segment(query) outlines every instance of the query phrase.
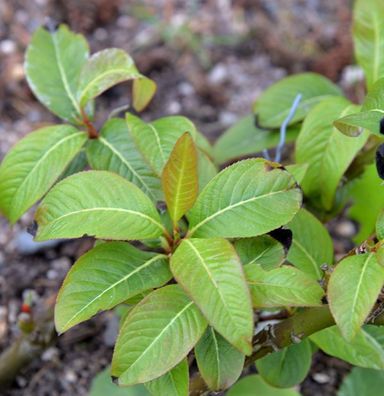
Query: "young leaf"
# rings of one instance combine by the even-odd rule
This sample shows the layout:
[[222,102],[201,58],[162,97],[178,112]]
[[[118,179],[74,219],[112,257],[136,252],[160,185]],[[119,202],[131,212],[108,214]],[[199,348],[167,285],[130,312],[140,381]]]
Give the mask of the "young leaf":
[[[272,148],[278,144],[280,137],[279,131],[276,130],[272,131],[260,129],[255,126],[255,115],[248,115],[237,122],[229,129],[222,134],[216,142],[214,146],[214,159],[218,164],[222,164],[234,159],[261,152],[262,150]],[[298,136],[299,129],[296,125],[287,130],[286,142],[291,142]]]
[[336,396],[366,396],[379,395],[382,393],[384,386],[384,371],[382,371],[371,369],[355,367],[344,379],[342,384]]
[[195,354],[198,367],[203,378],[211,390],[217,391],[229,388],[239,377],[243,369],[245,356],[230,344],[210,326],[198,343],[195,348]]
[[310,370],[312,359],[312,348],[310,343],[308,340],[304,340],[297,344],[294,344],[281,350],[272,353],[256,361],[256,366],[258,371],[265,381],[271,385],[278,388],[290,388],[302,382],[305,378]]
[[243,265],[260,265],[264,270],[268,270],[279,267],[283,262],[285,258],[285,253],[284,248],[280,242],[268,235],[263,235],[253,238],[240,239],[233,243]]
[[79,103],[76,96],[80,72],[89,55],[88,45],[84,37],[70,31],[66,25],[60,25],[58,29],[53,32],[49,32],[44,28],[37,29],[33,35],[27,50],[25,64],[25,70],[28,83],[31,89],[38,99],[52,112],[63,119],[71,122],[78,123],[81,118],[81,112]]
[[154,202],[163,199],[163,195],[161,189],[161,184],[159,179],[143,158],[141,154],[137,149],[126,123],[123,119],[114,118],[107,121],[101,130],[99,138],[91,140],[88,144],[87,149],[87,156],[90,166],[96,170],[107,170],[117,173],[136,185],[148,195]]
[[35,216],[38,226],[36,241],[60,238],[73,238],[80,237],[86,234],[102,239],[132,240],[139,239],[148,239],[160,236],[164,230],[164,226],[160,222],[160,217],[150,199],[136,186],[120,176],[109,172],[101,171],[89,171],[75,174],[60,182],[49,192],[40,205]]
[[326,78],[320,75],[313,73],[303,73],[287,77],[270,86],[256,101],[253,109],[257,116],[260,126],[266,128],[279,128],[288,115],[295,97],[301,93],[302,98],[293,118],[291,120],[289,124],[293,124],[304,119],[310,110],[321,101],[332,96],[340,96],[341,92],[339,88]]
[[181,362],[195,345],[205,331],[207,325],[206,321],[196,306],[177,285],[170,285],[155,291],[141,301],[129,314],[120,331],[115,347],[112,364],[112,375],[119,378],[119,384],[127,386],[150,381],[164,374]]
[[374,305],[381,289],[384,283],[384,268],[380,266],[377,261],[375,253],[367,253],[347,257],[338,263],[331,275],[328,285],[328,299],[331,312],[344,337],[348,340],[352,340],[355,336],[364,322]]
[[195,141],[196,135],[196,129],[192,122],[186,118],[181,116],[173,116],[161,118],[150,123],[146,123],[139,118],[127,112],[126,119],[128,127],[135,141],[138,148],[151,167],[160,178],[163,170],[175,143],[185,132],[189,132]]
[[384,369],[384,347],[383,342],[384,328],[381,326],[375,326],[367,325],[356,334],[353,340],[348,342],[341,334],[338,326],[333,326],[325,329],[310,336],[310,339],[321,349],[326,353],[330,355],[346,361],[354,365],[362,367],[380,370]]
[[324,101],[311,110],[304,122],[299,136],[296,143],[296,159],[297,163],[308,163],[308,169],[305,177],[301,185],[305,194],[311,198],[314,202],[328,210],[332,208],[337,187],[344,173],[356,155],[366,142],[367,134],[365,133],[356,138],[348,137],[342,134],[332,126],[332,122],[341,115],[345,115],[357,110],[355,106],[345,99],[340,97],[334,97]]
[[250,237],[264,234],[289,222],[300,208],[302,195],[292,176],[276,164],[260,159],[248,159],[228,167],[211,180],[200,194],[195,204],[187,216],[190,223],[189,235],[202,238],[213,237]]
[[138,112],[144,110],[152,99],[156,91],[157,87],[156,83],[152,80],[143,76],[138,78],[134,79],[133,84],[133,94],[132,92],[133,100],[133,108]]
[[297,269],[289,266],[285,266],[268,271],[263,270],[260,266],[248,265],[245,268],[245,274],[251,291],[252,301],[255,308],[262,308],[288,306],[317,306],[321,305],[321,299],[324,294],[323,290],[315,280]]
[[81,106],[83,107],[92,99],[98,96],[113,86],[124,81],[140,78],[141,76],[136,67],[131,57],[123,50],[115,48],[109,48],[93,54],[85,64],[81,71],[78,92],[78,99]]
[[292,389],[278,389],[271,386],[264,381],[260,375],[250,375],[245,377],[244,377],[229,390],[226,395],[229,396],[279,396],[301,396],[298,392]]
[[374,231],[376,219],[381,211],[384,207],[384,187],[379,177],[378,177],[375,165],[374,164],[366,167],[363,174],[358,178],[351,182],[347,189],[348,195],[352,201],[352,204],[347,212],[349,217],[359,223],[359,231],[354,238],[355,243],[360,243],[367,239]]
[[70,126],[58,125],[43,128],[31,133],[15,145],[13,149],[8,153],[0,167],[0,210],[8,217],[11,222],[16,222],[20,216],[45,194],[65,170],[72,160],[81,149],[87,138],[85,133],[81,132]]
[[189,392],[189,371],[188,360],[185,358],[175,367],[165,374],[151,381],[146,383],[145,386],[150,392],[154,396],[188,396]]
[[301,209],[293,219],[287,226],[292,231],[293,235],[292,244],[288,252],[287,261],[294,265],[303,272],[315,279],[321,279],[323,275],[321,268],[321,264],[333,264],[333,242],[327,230],[317,218],[305,209]]
[[249,293],[239,259],[232,245],[224,239],[215,238],[215,239],[184,239],[171,258],[171,271],[177,280],[195,302],[209,322],[221,335],[245,354],[250,354],[252,350],[251,343],[253,331],[253,315]]
[[162,286],[172,278],[168,265],[168,261],[166,255],[143,252],[127,243],[121,242],[111,242],[98,245],[81,257],[70,270],[60,290],[55,307],[55,325],[59,333],[64,332],[75,325],[88,319],[100,311],[110,309],[132,297],[149,289]]
[[340,131],[348,136],[357,136],[361,134],[364,129],[366,129],[370,132],[382,138],[384,137],[384,127],[383,123],[384,113],[384,78],[380,78],[373,86],[371,90],[367,95],[362,105],[361,112],[348,115],[334,121],[334,124]]
[[384,76],[384,57],[383,53],[384,45],[384,31],[382,28],[382,21],[384,17],[384,5],[381,1],[371,0],[356,0],[353,15],[353,34],[355,54],[358,63],[363,69],[365,73],[368,90],[379,79]]
[[174,224],[177,224],[178,220],[192,207],[196,199],[198,191],[197,156],[196,149],[192,138],[190,134],[186,132],[178,139],[163,170],[162,177],[162,185],[165,196],[167,207]]

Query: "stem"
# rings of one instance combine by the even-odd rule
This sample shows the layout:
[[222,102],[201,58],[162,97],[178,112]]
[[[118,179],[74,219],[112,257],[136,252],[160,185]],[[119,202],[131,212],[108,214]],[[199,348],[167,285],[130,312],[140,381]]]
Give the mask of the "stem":
[[34,330],[30,333],[22,333],[0,356],[0,388],[10,384],[15,378],[20,371],[20,370],[42,354],[46,348],[53,344],[56,338],[56,333],[53,322],[53,309],[55,298],[47,300],[48,307],[45,307],[46,311],[37,316],[34,322]]
[[83,119],[82,121],[86,128],[87,128],[88,136],[91,139],[97,139],[99,135],[96,129],[91,122],[83,109],[81,109],[81,114]]

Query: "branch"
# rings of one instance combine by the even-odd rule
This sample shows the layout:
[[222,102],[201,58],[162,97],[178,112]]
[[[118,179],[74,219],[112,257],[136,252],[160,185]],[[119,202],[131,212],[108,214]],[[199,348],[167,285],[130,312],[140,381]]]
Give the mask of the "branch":
[[[320,307],[306,308],[299,311],[292,316],[272,326],[268,326],[255,335],[253,339],[253,353],[246,359],[245,368],[255,361],[276,350],[281,349],[295,343],[299,342],[305,338],[321,330],[334,325],[335,323],[328,306],[326,305]],[[199,373],[197,373],[191,378],[190,387],[190,396],[200,396],[210,391]],[[384,325],[384,312],[371,323],[378,325]]]
[[34,327],[33,331],[29,333],[25,332],[20,335],[0,356],[0,388],[10,384],[18,374],[20,370],[42,354],[46,348],[52,344],[56,338],[56,333],[53,322],[53,311],[55,296],[46,302],[44,309],[44,311],[37,315],[33,322]]

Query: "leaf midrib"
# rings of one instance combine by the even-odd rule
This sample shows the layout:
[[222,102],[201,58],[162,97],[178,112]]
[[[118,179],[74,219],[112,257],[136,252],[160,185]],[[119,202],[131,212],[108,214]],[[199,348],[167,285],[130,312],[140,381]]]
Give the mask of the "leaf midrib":
[[[97,295],[77,312],[62,326],[64,330],[68,328],[67,326],[77,318],[85,310],[96,301],[102,297],[103,295],[127,280],[131,277],[152,264],[158,260],[165,258],[167,257],[162,254],[158,254],[138,267],[137,267],[131,272],[124,276],[120,279],[112,284]],[[128,298],[130,297],[126,297],[126,299]]]
[[143,213],[133,210],[121,208],[105,207],[97,207],[93,208],[88,208],[70,212],[58,217],[47,224],[44,226],[51,226],[55,223],[60,221],[62,219],[70,216],[79,214],[84,212],[101,211],[110,211],[123,212],[133,214],[146,219],[153,223],[154,224],[163,231],[164,231],[164,229],[163,225],[158,222],[151,217]]
[[313,257],[302,244],[298,242],[294,237],[293,239],[293,245],[296,245],[310,261],[312,263],[316,273],[316,275],[319,279],[321,276],[320,270],[317,263]]
[[93,98],[92,97],[88,98],[86,97],[86,93],[88,92],[92,85],[96,84],[98,81],[111,74],[118,73],[127,73],[127,75],[123,77],[125,78],[123,79],[133,79],[139,75],[132,74],[128,76],[128,72],[127,69],[121,68],[115,68],[117,69],[108,70],[97,76],[87,83],[87,84],[82,90],[79,101],[84,105],[86,103],[83,103],[84,98],[88,100]]
[[350,317],[352,322],[357,302],[360,292],[360,290],[362,286],[363,279],[365,275],[370,260],[375,256],[372,252],[371,255],[370,253],[365,261],[364,261],[361,273],[360,274],[356,289],[352,303],[351,308],[351,315]]
[[121,375],[122,376],[129,371],[141,360],[142,360],[144,355],[153,347],[162,336],[176,321],[183,313],[191,307],[194,303],[195,302],[191,301],[183,307],[169,322],[154,339],[139,356],[129,367],[128,369],[124,371]]
[[100,142],[102,142],[108,148],[112,151],[112,153],[116,155],[127,167],[132,173],[141,183],[145,188],[149,196],[150,194],[153,199],[155,199],[155,198],[152,191],[148,185],[145,182],[141,176],[136,171],[125,157],[117,150],[115,148],[112,144],[108,142],[108,140],[102,137],[99,137]]
[[210,221],[216,217],[219,216],[224,213],[235,208],[257,200],[272,196],[277,194],[286,193],[292,190],[292,191],[296,188],[288,188],[288,189],[271,192],[245,200],[237,202],[237,203],[229,205],[226,207],[214,213],[198,223],[190,230],[189,235],[190,236],[192,236],[195,231],[203,225]]
[[68,96],[79,116],[81,113],[80,107],[75,98],[70,88],[69,83],[67,79],[67,77],[63,68],[62,61],[60,53],[58,46],[57,38],[57,34],[56,32],[52,34],[51,34],[53,45],[54,50],[57,61],[59,72],[61,76],[64,88],[67,93]]
[[[57,142],[46,151],[38,160],[19,186],[17,188],[13,195],[14,197],[18,195],[20,190],[26,182],[46,158],[58,147],[63,144],[67,141],[73,138],[77,138],[81,136],[82,134],[84,137],[84,133],[80,132],[75,132],[70,135],[63,138]],[[16,205],[13,208],[12,212],[13,212],[17,209],[18,209]]]

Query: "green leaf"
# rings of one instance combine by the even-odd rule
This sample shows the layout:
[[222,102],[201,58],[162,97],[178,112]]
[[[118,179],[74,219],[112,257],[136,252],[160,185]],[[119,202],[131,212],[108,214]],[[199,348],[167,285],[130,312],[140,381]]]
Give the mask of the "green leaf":
[[328,210],[332,208],[336,191],[343,175],[353,160],[355,156],[364,145],[368,136],[366,133],[357,138],[348,137],[340,133],[333,125],[333,121],[341,115],[345,115],[357,110],[357,106],[351,104],[346,99],[339,97],[335,97],[324,101],[311,110],[304,122],[299,136],[296,143],[296,163],[308,163],[308,169],[305,177],[301,185],[306,196],[310,197],[316,204],[321,206]]
[[289,125],[296,123],[304,119],[305,117],[312,108],[323,100],[332,96],[340,96],[341,92],[339,88],[326,78],[320,75],[313,73],[303,73],[287,77],[270,86],[256,101],[253,109],[258,117],[258,121],[262,128],[278,128],[287,117],[292,106],[294,100],[299,93],[303,96],[296,111],[294,116],[290,121]]
[[297,344],[294,344],[281,350],[272,353],[256,361],[256,366],[258,371],[265,381],[271,385],[278,388],[290,388],[302,382],[305,378],[310,370],[312,359],[312,350],[310,342],[307,339]]
[[359,331],[352,341],[345,340],[341,334],[337,326],[333,326],[325,329],[310,336],[310,339],[321,349],[326,353],[330,355],[346,361],[354,365],[362,367],[380,370],[384,369],[384,347],[383,343],[384,327],[366,325],[363,329]]
[[178,139],[163,170],[162,177],[162,185],[168,210],[174,224],[177,224],[178,220],[192,207],[196,199],[198,192],[197,153],[193,140],[190,134],[186,132]]
[[18,218],[47,192],[65,170],[72,160],[81,149],[87,138],[85,133],[81,132],[70,126],[60,125],[42,128],[28,135],[14,146],[12,150],[8,153],[0,167],[0,209],[12,222],[16,222]]
[[165,374],[160,377],[153,380],[145,384],[145,386],[150,392],[154,396],[188,396],[189,392],[189,371],[188,360],[185,358],[176,366],[171,370]]
[[287,261],[294,265],[303,272],[315,279],[320,279],[324,276],[321,267],[322,263],[330,265],[333,263],[333,242],[327,230],[317,218],[305,209],[301,209],[293,219],[287,226],[293,234],[292,244],[288,252]]
[[81,110],[76,96],[80,72],[89,55],[88,45],[84,37],[70,31],[66,25],[61,25],[56,31],[51,33],[43,28],[37,29],[33,35],[27,50],[25,64],[25,70],[28,83],[31,89],[38,99],[52,112],[61,118],[68,121],[78,123],[81,118]]
[[325,293],[316,281],[304,273],[293,267],[285,266],[268,271],[263,270],[262,268],[251,264],[245,266],[245,273],[251,292],[253,306],[257,308],[262,308],[288,306],[317,306],[321,305],[321,299]]
[[376,219],[381,211],[384,207],[384,187],[381,180],[378,175],[375,164],[367,166],[362,175],[347,186],[348,196],[352,201],[352,204],[347,213],[349,217],[359,223],[359,232],[354,238],[355,243],[360,243],[370,237],[374,231]]
[[189,132],[195,141],[196,136],[196,129],[193,123],[185,117],[179,116],[171,116],[161,118],[150,123],[146,123],[139,118],[127,112],[126,119],[128,126],[138,148],[156,174],[160,177],[164,167],[170,155],[175,143],[185,132]]
[[110,367],[97,374],[92,381],[91,387],[90,391],[89,396],[143,396],[149,396],[149,394],[145,387],[142,384],[127,388],[120,387],[113,383],[111,379],[110,372]]
[[189,235],[202,238],[211,237],[249,237],[264,234],[289,222],[298,210],[301,204],[301,192],[292,176],[277,164],[261,159],[249,159],[237,163],[226,168],[210,181],[200,194],[194,206],[187,216],[190,223]]
[[167,255],[144,252],[124,242],[112,242],[99,245],[88,252],[79,259],[70,270],[60,290],[55,307],[55,321],[56,329],[61,333],[77,324],[89,319],[100,311],[110,309],[136,295],[152,288],[160,287],[173,278],[169,270]]
[[304,163],[300,164],[292,164],[285,166],[285,168],[289,173],[293,175],[297,183],[300,185],[304,179],[308,169],[308,164]]
[[[214,146],[214,159],[218,164],[222,164],[234,159],[261,152],[262,150],[272,148],[278,144],[280,137],[279,130],[271,131],[260,129],[255,126],[255,115],[248,115],[237,122],[229,129],[222,134],[216,142]],[[287,130],[286,142],[290,142],[292,141],[297,137],[299,130],[295,125]]]
[[334,124],[340,131],[348,136],[359,136],[365,128],[366,130],[382,138],[384,137],[380,131],[380,123],[384,116],[384,77],[375,83],[370,91],[365,98],[360,112],[358,113],[351,114],[334,121]]
[[110,48],[98,52],[92,55],[84,65],[81,71],[78,90],[78,99],[82,108],[92,99],[98,96],[113,86],[124,81],[140,78],[141,76],[136,67],[131,57],[123,50],[115,48]]
[[136,186],[120,176],[109,172],[101,171],[89,171],[75,174],[57,184],[46,196],[37,210],[35,218],[38,224],[36,239],[38,241],[60,238],[77,238],[86,234],[102,239],[130,240],[155,238],[161,235],[164,230],[155,207],[148,197]]
[[163,197],[160,180],[155,174],[143,158],[140,152],[138,151],[126,124],[126,120],[115,118],[107,121],[104,125],[101,131],[98,139],[94,139],[89,142],[87,148],[87,155],[90,166],[94,169],[99,170],[107,170],[118,174],[138,186],[147,195],[154,201],[161,200]]
[[345,378],[336,396],[366,396],[379,395],[382,393],[384,386],[384,371],[355,367]]
[[264,270],[268,270],[279,267],[284,262],[285,254],[284,248],[280,242],[268,235],[263,235],[253,238],[240,239],[235,241],[234,245],[243,265],[256,265],[261,266]]
[[384,268],[380,266],[377,261],[375,253],[367,253],[347,257],[337,264],[329,279],[328,288],[328,299],[331,312],[344,337],[348,340],[352,340],[357,333],[372,309],[376,301],[384,282]]
[[[378,240],[380,241],[384,239],[384,209],[383,211],[382,209],[377,218],[376,225],[376,235]],[[384,202],[383,205],[384,207]]]
[[203,190],[203,189],[213,177],[217,175],[218,171],[216,166],[211,160],[205,152],[200,149],[198,149],[198,178],[199,192]]
[[249,355],[252,351],[251,343],[253,332],[253,316],[250,298],[240,261],[232,245],[224,239],[216,238],[212,239],[184,239],[171,258],[171,271],[176,279],[191,297],[212,326],[231,343],[244,353]]
[[243,369],[245,356],[224,339],[220,334],[216,333],[212,327],[209,327],[195,348],[195,354],[198,368],[204,380],[211,390],[219,391],[229,388],[239,377]]
[[301,396],[297,391],[289,389],[278,389],[273,387],[269,385],[264,381],[260,375],[250,375],[245,377],[244,377],[229,390],[226,395],[229,396],[293,396]]
[[157,89],[156,83],[152,80],[148,78],[144,77],[140,77],[133,80],[133,108],[138,112],[144,110],[152,99]]
[[126,386],[150,381],[164,374],[181,362],[195,345],[205,331],[207,324],[204,318],[196,306],[177,285],[170,285],[155,291],[141,301],[129,314],[120,331],[115,347],[112,364],[112,375],[119,377],[119,384]]
[[384,31],[382,23],[384,16],[384,5],[381,1],[373,0],[356,0],[353,15],[353,34],[355,54],[358,63],[363,69],[365,73],[368,91],[376,81],[384,76]]

